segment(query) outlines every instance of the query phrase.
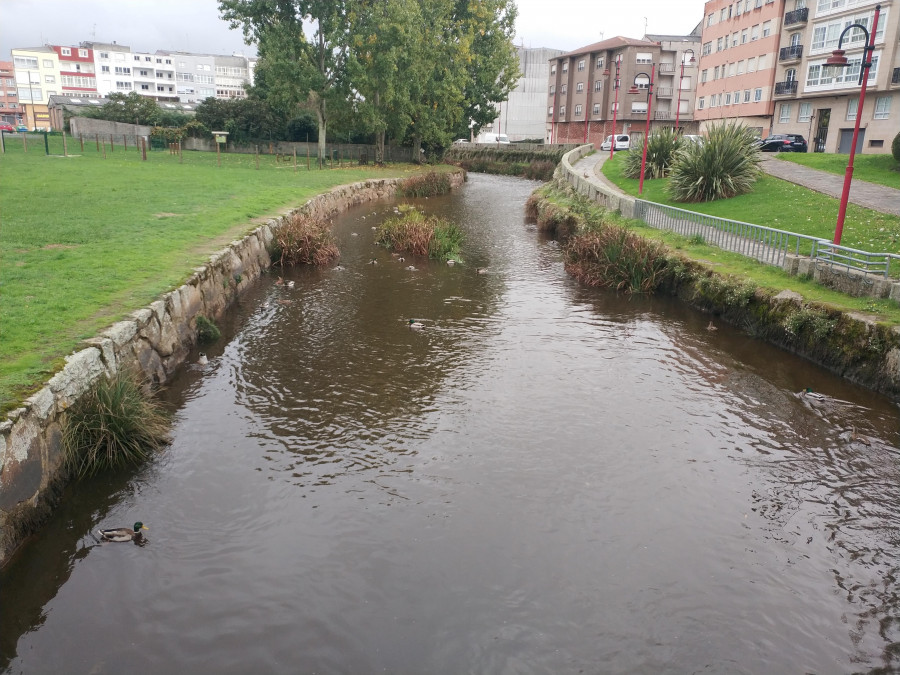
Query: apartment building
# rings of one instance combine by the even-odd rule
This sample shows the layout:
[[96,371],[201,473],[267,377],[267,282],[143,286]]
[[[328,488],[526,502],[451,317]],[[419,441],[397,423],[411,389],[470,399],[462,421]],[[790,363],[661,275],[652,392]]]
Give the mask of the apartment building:
[[696,119],[700,121],[701,133],[707,126],[720,120],[736,120],[754,129],[763,138],[770,133],[775,104],[776,57],[780,39],[785,0],[710,0],[705,3],[699,64],[699,81],[696,94]]
[[94,59],[92,49],[81,46],[56,46],[52,45],[49,47],[57,53],[59,61],[60,90],[63,95],[87,95],[94,96],[98,95]]
[[50,129],[50,119],[47,104],[49,96],[58,94],[61,90],[59,56],[55,50],[48,46],[29,48],[15,48],[11,50],[13,60],[18,101],[22,111],[21,120],[28,128]]
[[132,56],[132,75],[134,79],[134,91],[144,96],[150,97],[158,101],[178,101],[176,86],[176,72],[173,58],[169,55],[160,53],[134,52]]
[[203,55],[177,51],[173,52],[161,51],[157,53],[170,56],[174,61],[176,67],[177,89],[178,99],[183,103],[198,103],[210,97],[216,97],[215,76],[215,58],[210,55]]
[[[615,133],[644,133],[648,110],[651,104],[651,130],[662,127],[674,127],[677,117],[678,125],[687,133],[696,133],[691,103],[694,99],[696,65],[689,60],[700,48],[699,32],[695,30],[695,34],[683,36],[647,36],[641,40],[619,36],[584,47],[551,59],[545,128],[547,141],[557,143],[592,143],[599,146],[608,135]],[[648,94],[652,75],[654,82],[653,101]]]
[[852,29],[846,32],[841,48],[845,50],[849,65],[843,68],[832,68],[825,63],[837,47],[841,33],[850,25],[859,24],[872,31],[877,0],[788,0],[778,56],[775,91],[776,109],[772,128],[775,133],[798,133],[807,138],[811,152],[849,153],[858,115],[860,124],[856,152],[889,153],[893,138],[900,130],[900,8],[888,0],[882,0],[863,108],[859,110],[860,76],[865,35],[862,30]]
[[216,97],[225,99],[232,98],[247,98],[245,86],[250,80],[250,72],[247,58],[237,55],[228,56],[214,55]]
[[133,58],[130,47],[115,43],[82,42],[81,46],[91,50],[94,57],[95,69],[97,76],[97,91],[100,96],[107,96],[112,93],[119,93],[126,94],[134,91]]
[[550,60],[562,54],[562,50],[543,48],[526,48],[521,46],[517,48],[521,76],[515,87],[510,93],[507,100],[499,104],[498,116],[492,124],[482,128],[481,132],[506,134],[511,141],[543,139],[545,134],[546,105],[549,83]]
[[16,125],[21,121],[21,110],[18,97],[13,62],[9,61],[0,61],[0,122]]

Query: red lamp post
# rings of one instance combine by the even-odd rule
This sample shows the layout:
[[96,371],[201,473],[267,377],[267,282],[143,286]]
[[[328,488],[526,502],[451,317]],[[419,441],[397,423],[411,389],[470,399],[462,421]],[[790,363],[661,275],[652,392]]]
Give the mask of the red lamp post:
[[848,66],[848,60],[845,55],[845,50],[841,49],[842,42],[847,32],[853,29],[860,29],[866,36],[866,45],[863,50],[862,61],[860,67],[859,83],[861,88],[848,164],[846,170],[833,244],[840,244],[854,168],[853,164],[858,138],[869,72],[872,65],[872,56],[881,8],[880,4],[875,7],[874,18],[871,33],[863,25],[856,23],[846,27],[839,37],[838,48],[833,51],[833,55],[826,61],[826,65],[838,68]]
[[616,124],[618,105],[618,93],[620,85],[620,72],[621,54],[616,56],[616,71],[614,87],[615,89],[615,100],[613,112],[613,124],[611,140],[610,154],[610,158],[612,160],[616,144]]
[[693,50],[689,48],[683,51],[681,62],[680,74],[676,112],[675,129],[677,134],[679,126],[680,103],[681,99],[682,83],[684,75],[685,58],[689,52],[690,54],[689,64],[693,65],[696,61]]
[[646,159],[650,126],[651,106],[655,69],[655,63],[651,67],[651,73],[649,76],[645,73],[641,72],[636,75],[633,82],[633,86],[629,89],[629,93],[639,93],[638,83],[639,79],[643,83],[648,82],[646,127],[644,136],[640,177],[639,186],[639,194],[642,194],[645,172]]

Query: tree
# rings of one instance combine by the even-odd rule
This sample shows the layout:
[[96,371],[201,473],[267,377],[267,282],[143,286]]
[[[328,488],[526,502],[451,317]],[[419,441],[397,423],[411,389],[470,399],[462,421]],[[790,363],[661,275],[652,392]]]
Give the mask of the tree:
[[124,94],[115,92],[108,95],[108,102],[101,107],[90,112],[85,109],[86,116],[112,121],[153,126],[159,124],[161,117],[161,111],[155,100],[141,95],[135,92]]
[[[306,101],[316,115],[319,129],[318,146],[319,161],[324,163],[329,113],[329,102],[335,99],[337,79],[344,70],[348,44],[347,17],[348,6],[354,4],[354,0],[219,0],[219,8],[223,19],[228,20],[232,28],[242,28],[247,44],[257,43],[261,60],[268,71],[270,92],[277,92],[283,101],[291,101],[296,105]],[[307,39],[303,29],[305,23],[312,27],[312,40]]]

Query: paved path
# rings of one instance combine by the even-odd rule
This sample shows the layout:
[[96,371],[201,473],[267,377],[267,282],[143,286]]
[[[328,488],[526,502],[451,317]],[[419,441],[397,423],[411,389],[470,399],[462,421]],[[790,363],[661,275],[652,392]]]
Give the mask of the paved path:
[[[793,162],[764,155],[760,166],[767,173],[778,178],[800,185],[821,193],[840,199],[843,188],[844,176],[813,169]],[[900,189],[893,188],[855,179],[851,183],[849,201],[860,206],[884,213],[900,216]]]

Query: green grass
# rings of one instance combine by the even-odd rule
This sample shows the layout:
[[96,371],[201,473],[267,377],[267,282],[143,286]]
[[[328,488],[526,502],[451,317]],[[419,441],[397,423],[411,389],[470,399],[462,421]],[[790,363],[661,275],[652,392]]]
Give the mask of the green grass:
[[[645,180],[642,199],[711,215],[833,240],[839,204],[839,200],[764,174],[756,183],[753,192],[724,200],[686,204],[673,201],[665,190],[667,179]],[[900,217],[880,213],[849,203],[845,220],[841,243],[846,246],[872,252],[884,252],[900,254]],[[604,175],[628,194],[638,196],[638,180],[625,177],[622,172],[623,156],[618,153],[612,161],[606,161],[602,168]]]
[[[853,179],[866,181],[900,189],[900,167],[891,154],[870,155],[864,154],[857,154],[854,158],[854,166]],[[776,159],[788,161],[812,168],[844,176],[850,155],[842,154],[808,153],[777,153],[773,155]]]
[[[99,152],[87,142],[82,156],[79,144],[70,140],[68,149],[79,156],[45,156],[43,144],[29,143],[27,154],[19,142],[7,140],[6,154],[0,155],[0,348],[0,411],[9,409],[52,374],[79,342],[183,282],[210,254],[254,228],[261,220],[293,207],[337,185],[372,178],[412,175],[420,170],[406,164],[383,168],[350,166],[342,169],[305,171],[305,160],[295,173],[290,165],[276,164],[274,156],[261,156],[258,171],[254,155],[222,155],[220,168],[213,153],[185,153],[182,160],[163,151],[149,153],[145,163],[134,149]],[[61,138],[55,137],[52,151],[62,152]]]

